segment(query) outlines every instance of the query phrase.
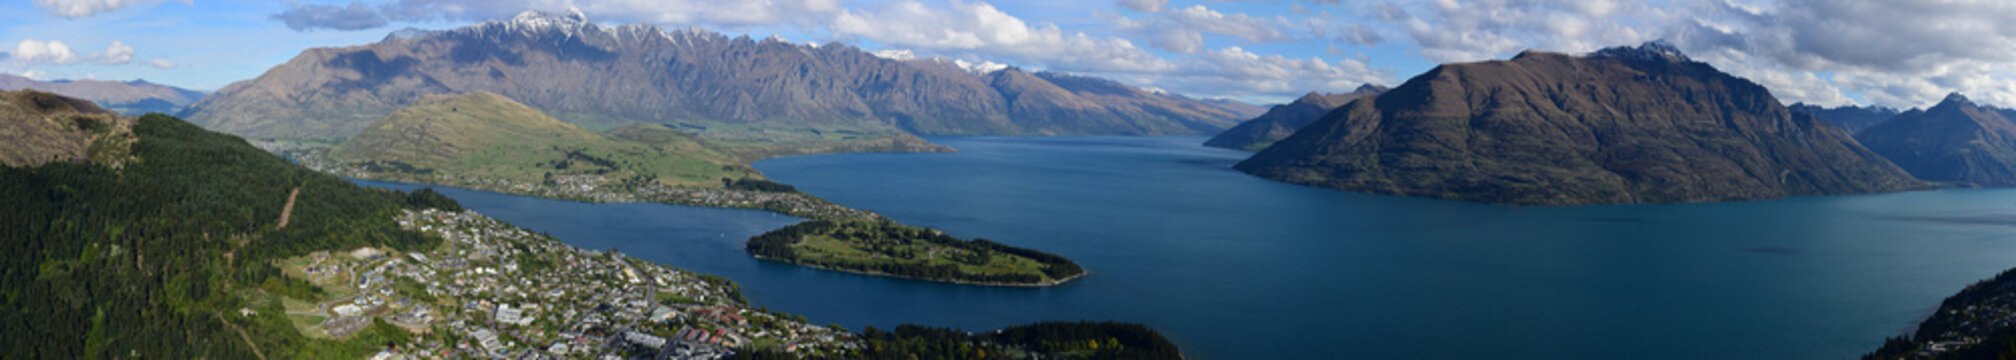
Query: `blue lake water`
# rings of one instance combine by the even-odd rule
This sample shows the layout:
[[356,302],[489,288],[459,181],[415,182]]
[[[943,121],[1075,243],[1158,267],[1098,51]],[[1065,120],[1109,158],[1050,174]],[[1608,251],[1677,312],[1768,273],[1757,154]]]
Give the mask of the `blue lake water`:
[[[772,178],[845,205],[874,210],[903,222],[1065,255],[1094,273],[1082,280],[1051,288],[990,288],[845,274],[753,260],[740,251],[744,239],[798,220],[762,211],[680,207],[656,204],[588,204],[452,189],[443,191],[479,212],[592,249],[617,248],[633,256],[738,280],[751,302],[852,328],[912,323],[980,330],[1043,320],[1113,320],[1146,323],[1166,333],[1194,358],[1451,358],[1824,359],[1856,357],[1905,330],[1960,287],[2016,265],[2016,190],[1957,190],[1717,204],[1604,206],[1561,208],[1499,206],[1338,192],[1261,180],[1227,169],[1247,153],[1200,147],[1198,137],[955,137],[929,139],[962,150],[951,154],[839,154],[771,159],[755,164]],[[414,185],[362,182],[410,190]]]

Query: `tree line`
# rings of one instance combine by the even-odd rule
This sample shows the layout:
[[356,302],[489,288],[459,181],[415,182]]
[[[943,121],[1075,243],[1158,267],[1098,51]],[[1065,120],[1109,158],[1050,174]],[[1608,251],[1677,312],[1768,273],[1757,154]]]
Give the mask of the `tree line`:
[[[904,262],[865,262],[818,259],[801,256],[795,246],[809,236],[827,236],[852,244],[864,244],[872,251],[897,258],[906,258],[900,247],[920,241],[949,248],[964,250],[982,256],[996,252],[1029,258],[1042,264],[1041,271],[1053,279],[1062,279],[1082,274],[1083,269],[1069,259],[1040,251],[1010,246],[984,239],[962,240],[935,230],[904,225],[887,220],[861,221],[839,221],[815,219],[788,226],[753,237],[745,244],[745,250],[753,255],[777,260],[845,270],[884,273],[899,276],[928,279],[999,283],[1040,283],[1044,276],[1023,273],[1003,274],[979,274],[964,272],[955,264],[930,264],[922,261]],[[984,260],[966,259],[961,262],[984,264]]]

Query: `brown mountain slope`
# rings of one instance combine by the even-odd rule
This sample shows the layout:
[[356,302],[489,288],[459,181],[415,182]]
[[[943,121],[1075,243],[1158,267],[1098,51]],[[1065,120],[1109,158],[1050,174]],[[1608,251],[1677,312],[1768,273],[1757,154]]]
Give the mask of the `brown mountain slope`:
[[617,129],[610,134],[599,133],[559,120],[500,95],[482,92],[458,95],[429,95],[373,124],[370,128],[327,152],[331,160],[410,175],[446,174],[458,178],[499,179],[522,183],[541,183],[563,175],[589,175],[607,182],[625,182],[632,185],[654,182],[676,186],[718,187],[722,178],[761,177],[738,158],[703,141],[656,125],[638,124]]
[[1215,136],[1203,144],[1209,146],[1257,151],[1291,135],[1297,130],[1319,119],[1332,110],[1342,106],[1353,100],[1379,94],[1389,89],[1387,87],[1365,84],[1351,92],[1345,93],[1326,94],[1311,92],[1293,102],[1273,107],[1264,114],[1242,123]]
[[9,167],[31,167],[52,162],[67,162],[93,160],[117,168],[132,141],[131,122],[88,101],[35,90],[17,90],[13,91],[0,91],[0,164]]
[[[312,49],[256,78],[225,87],[196,105],[188,118],[207,127],[255,137],[289,138],[354,135],[371,122],[426,94],[486,91],[504,95],[560,119],[596,130],[640,122],[672,124],[723,144],[766,154],[855,149],[845,145],[895,141],[896,148],[931,148],[909,134],[1194,134],[1229,127],[1235,115],[1195,100],[1136,91],[1131,94],[1072,95],[1094,101],[1090,104],[1035,102],[1014,105],[992,82],[993,77],[930,61],[887,59],[841,44],[813,46],[781,41],[732,38],[704,30],[664,31],[649,25],[600,26],[577,14],[527,13],[516,18],[438,32],[401,32],[378,43],[356,47]],[[1061,115],[1029,119],[1013,116],[1024,113]]]
[[1926,110],[1912,110],[1870,127],[1858,134],[1856,138],[1874,152],[1887,158],[1916,177],[1930,181],[1986,186],[2016,186],[2016,122],[2004,117],[1997,109],[1979,106],[1955,92],[1938,104]]
[[110,110],[127,115],[139,115],[150,112],[177,113],[202,98],[206,93],[137,80],[124,82],[96,80],[64,80],[42,81],[14,75],[0,74],[0,90],[34,89],[92,101]]
[[1685,58],[1667,44],[1652,43],[1636,48],[1611,48],[1584,57],[1529,51],[1511,60],[1442,65],[1376,97],[1351,103],[1236,166],[1240,170],[1269,179],[1356,191],[1496,203],[1551,205],[1696,202],[1767,199],[1798,195],[1866,193],[1914,189],[1925,185],[1861,146],[1837,128],[1788,111],[1763,87]]

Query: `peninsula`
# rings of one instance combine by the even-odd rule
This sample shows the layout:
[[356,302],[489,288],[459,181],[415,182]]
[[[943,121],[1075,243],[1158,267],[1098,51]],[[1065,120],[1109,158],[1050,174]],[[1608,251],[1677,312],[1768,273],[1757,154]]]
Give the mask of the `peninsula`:
[[824,237],[796,246],[800,252],[756,251],[780,247],[757,245],[788,230],[782,229],[751,239],[750,254],[762,258],[839,271],[981,285],[1018,286],[1052,286],[1084,275],[1081,268],[1064,257],[983,240],[970,242],[954,239],[938,231],[898,224],[875,213],[847,208],[768,180],[732,152],[705,139],[659,125],[635,124],[599,133],[551,117],[499,94],[428,95],[372,124],[360,134],[330,148],[308,146],[280,149],[312,168],[351,178],[433,184],[506,193],[594,202],[648,201],[680,205],[761,209],[815,220],[792,228],[833,228],[816,224],[840,224],[872,232],[874,236]]

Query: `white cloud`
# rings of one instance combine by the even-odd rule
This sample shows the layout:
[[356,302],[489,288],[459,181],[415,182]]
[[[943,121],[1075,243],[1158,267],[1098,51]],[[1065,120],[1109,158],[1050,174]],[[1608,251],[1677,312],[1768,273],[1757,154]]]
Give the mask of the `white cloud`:
[[1403,5],[1383,3],[1374,6],[1372,12],[1382,19],[1395,24],[1411,38],[1426,58],[1436,62],[1463,62],[1495,59],[1530,48],[1567,52],[1586,52],[1610,46],[1634,44],[1653,39],[1635,25],[1662,19],[1667,15],[1653,3],[1604,0],[1540,0],[1459,2],[1451,0],[1437,0],[1428,5],[1410,9]]
[[1145,19],[1121,18],[1116,22],[1120,29],[1148,39],[1150,44],[1162,49],[1185,54],[1199,52],[1204,46],[1203,34],[1210,33],[1235,37],[1248,43],[1279,42],[1293,40],[1286,30],[1291,23],[1283,17],[1268,18],[1251,16],[1244,14],[1227,14],[1210,9],[1202,5],[1195,5],[1190,7],[1157,13]]
[[1118,5],[1128,9],[1140,12],[1158,12],[1168,5],[1168,0],[1119,0]]
[[872,9],[847,9],[839,12],[829,27],[834,36],[844,39],[865,39],[892,46],[945,53],[980,53],[1008,59],[1027,65],[1038,65],[1079,71],[1150,72],[1168,70],[1172,64],[1143,50],[1125,39],[1093,36],[1080,32],[1066,32],[1051,24],[1029,24],[986,3],[953,0],[946,7],[935,7],[912,1],[891,3]]
[[448,20],[453,21],[482,21],[508,18],[525,10],[556,11],[577,8],[595,19],[625,22],[644,22],[665,25],[696,25],[732,27],[785,24],[813,25],[822,22],[843,8],[837,0],[777,0],[753,1],[675,0],[397,0],[377,8],[380,15],[391,21],[419,22]]
[[1658,0],[1648,1],[1520,0],[1470,1],[1437,0],[1417,2],[1381,2],[1362,5],[1360,11],[1382,22],[1378,32],[1406,35],[1401,40],[1416,45],[1421,56],[1437,63],[1499,59],[1529,48],[1573,53],[1661,38],[1669,39],[1696,58],[1769,87],[1782,101],[1836,104],[1855,102],[1896,107],[1923,107],[1937,102],[1947,93],[1958,91],[1982,103],[2010,106],[2016,104],[2016,52],[2016,23],[2006,18],[2016,12],[2016,2],[1992,0],[1890,1],[1784,0],[1770,1],[1714,0]]
[[33,0],[36,4],[50,14],[55,16],[67,18],[80,18],[92,16],[101,13],[120,9],[142,2],[137,0]]
[[47,64],[66,65],[81,62],[83,58],[71,50],[69,46],[59,41],[44,41],[33,39],[25,39],[18,43],[12,52],[12,57],[16,62],[28,65]]
[[[1346,59],[1332,62],[1317,58],[1290,58],[1279,55],[1260,55],[1235,46],[1206,52],[1199,57],[1183,64],[1183,70],[1172,74],[1172,84],[1184,88],[1200,89],[1217,88],[1280,96],[1298,94],[1314,90],[1327,91],[1345,91],[1366,83],[1389,84],[1393,81],[1390,72],[1375,69],[1359,59]],[[1236,92],[1203,94],[1221,96],[1248,95]]]
[[169,60],[157,58],[149,60],[148,64],[157,68],[164,69],[168,69],[173,68],[177,65],[175,63]]
[[[89,17],[138,5],[161,3],[161,0],[32,0],[35,4],[49,14],[58,17],[75,19]],[[177,0],[175,1],[187,5],[194,5],[193,0]]]
[[[585,11],[603,16],[667,24],[704,25],[732,27],[779,24],[806,24],[842,10],[838,0],[778,0],[756,1],[670,0],[605,0],[601,1],[581,1],[579,6]],[[621,14],[636,14],[629,17]]]
[[281,22],[290,29],[296,31],[307,31],[318,29],[344,30],[345,31],[371,29],[387,26],[388,22],[379,12],[358,1],[353,1],[347,6],[293,3],[286,11],[271,15],[270,18]]
[[114,41],[103,54],[97,57],[99,63],[107,65],[121,65],[131,63],[134,59],[135,49],[118,41]]

